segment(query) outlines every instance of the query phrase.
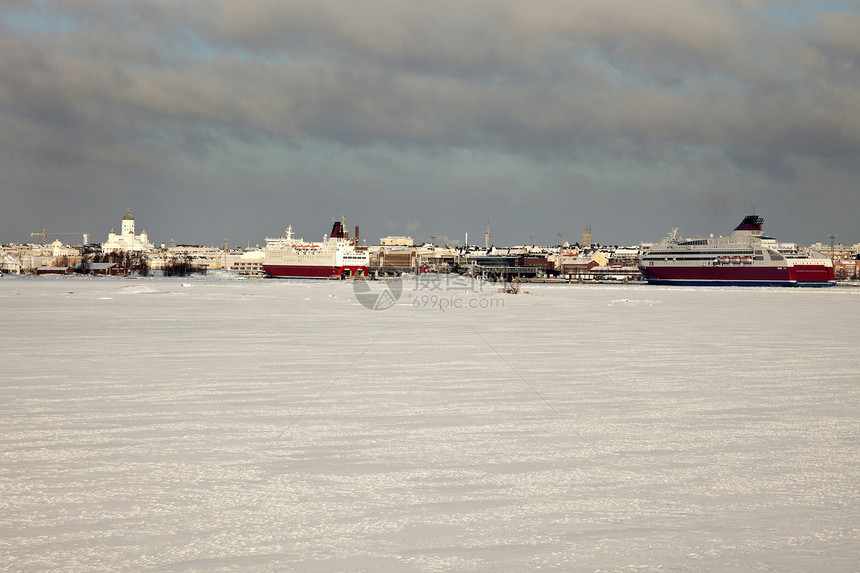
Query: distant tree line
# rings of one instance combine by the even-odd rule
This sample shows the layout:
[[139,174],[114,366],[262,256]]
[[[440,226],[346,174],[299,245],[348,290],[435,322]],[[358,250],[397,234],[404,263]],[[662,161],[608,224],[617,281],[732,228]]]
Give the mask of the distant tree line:
[[186,276],[196,272],[204,274],[206,273],[206,268],[198,268],[193,264],[192,259],[189,255],[186,255],[181,257],[173,257],[163,265],[163,271],[165,276]]
[[[70,268],[72,272],[85,275],[93,272],[88,267],[89,263],[115,263],[131,271],[136,271],[142,276],[148,276],[152,268],[148,257],[145,253],[123,252],[103,252],[96,247],[88,246],[82,250],[80,258],[76,257],[73,259],[67,256],[59,256],[54,259],[54,266]],[[190,255],[174,256],[165,262],[162,268],[164,276],[185,276],[195,273],[206,274],[206,268],[195,265]],[[35,275],[36,267],[23,270]]]
[[[90,270],[88,267],[89,263],[112,263],[117,264],[127,269],[137,271],[143,276],[149,275],[150,265],[148,257],[142,253],[135,253],[127,251],[119,252],[104,252],[88,249],[83,252],[80,261],[73,269],[73,271],[82,274],[89,274]],[[68,266],[67,261],[67,257],[61,257],[58,260],[58,266]],[[60,262],[65,258],[66,262]]]

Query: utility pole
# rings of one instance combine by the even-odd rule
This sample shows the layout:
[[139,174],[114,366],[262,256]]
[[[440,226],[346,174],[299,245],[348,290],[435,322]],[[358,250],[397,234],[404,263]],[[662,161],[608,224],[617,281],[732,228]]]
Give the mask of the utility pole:
[[565,233],[562,232],[558,233],[560,238],[560,242],[558,260],[558,270],[563,272],[563,248]]
[[835,277],[837,265],[836,266],[835,247],[835,240],[837,236],[836,234],[829,234],[830,242],[830,258],[832,262],[834,269],[834,278]]

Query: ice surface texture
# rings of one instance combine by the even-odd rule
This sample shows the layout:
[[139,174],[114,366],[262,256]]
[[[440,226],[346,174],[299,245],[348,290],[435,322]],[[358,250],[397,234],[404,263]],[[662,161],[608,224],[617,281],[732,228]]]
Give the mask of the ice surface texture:
[[455,293],[450,298],[501,298],[504,306],[414,307],[419,292],[406,287],[396,307],[374,312],[355,302],[350,283],[210,280],[122,279],[4,277],[0,282],[0,571],[122,571],[627,571],[854,571],[860,554],[860,500],[858,400],[860,289],[680,288],[637,286],[530,286],[518,295],[499,294],[494,287]]

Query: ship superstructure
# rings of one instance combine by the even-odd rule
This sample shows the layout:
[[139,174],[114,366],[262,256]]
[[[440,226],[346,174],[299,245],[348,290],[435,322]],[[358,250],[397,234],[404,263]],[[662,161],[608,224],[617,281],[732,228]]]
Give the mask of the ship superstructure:
[[677,229],[668,237],[650,249],[642,258],[639,268],[644,278],[651,284],[773,286],[829,286],[835,284],[834,271],[832,261],[820,252],[790,243],[779,243],[773,238],[764,236],[762,230],[763,218],[755,215],[749,215],[738,225],[729,237],[719,237],[683,239],[678,237]]
[[342,220],[334,222],[330,236],[324,236],[323,242],[307,242],[300,238],[294,238],[291,226],[287,228],[285,236],[277,238],[267,238],[264,253],[263,268],[269,276],[277,278],[345,278],[368,276],[369,256],[367,250],[357,245],[357,239],[350,239]]

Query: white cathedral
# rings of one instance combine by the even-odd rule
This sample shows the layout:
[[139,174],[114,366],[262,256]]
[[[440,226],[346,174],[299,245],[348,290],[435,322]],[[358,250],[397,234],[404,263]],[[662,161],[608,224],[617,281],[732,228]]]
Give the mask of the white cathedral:
[[127,251],[142,252],[154,249],[154,245],[149,242],[147,234],[144,229],[140,235],[135,235],[135,221],[129,209],[126,215],[122,216],[122,221],[121,234],[117,235],[113,229],[109,233],[107,242],[102,244],[102,248],[103,252],[120,252]]

